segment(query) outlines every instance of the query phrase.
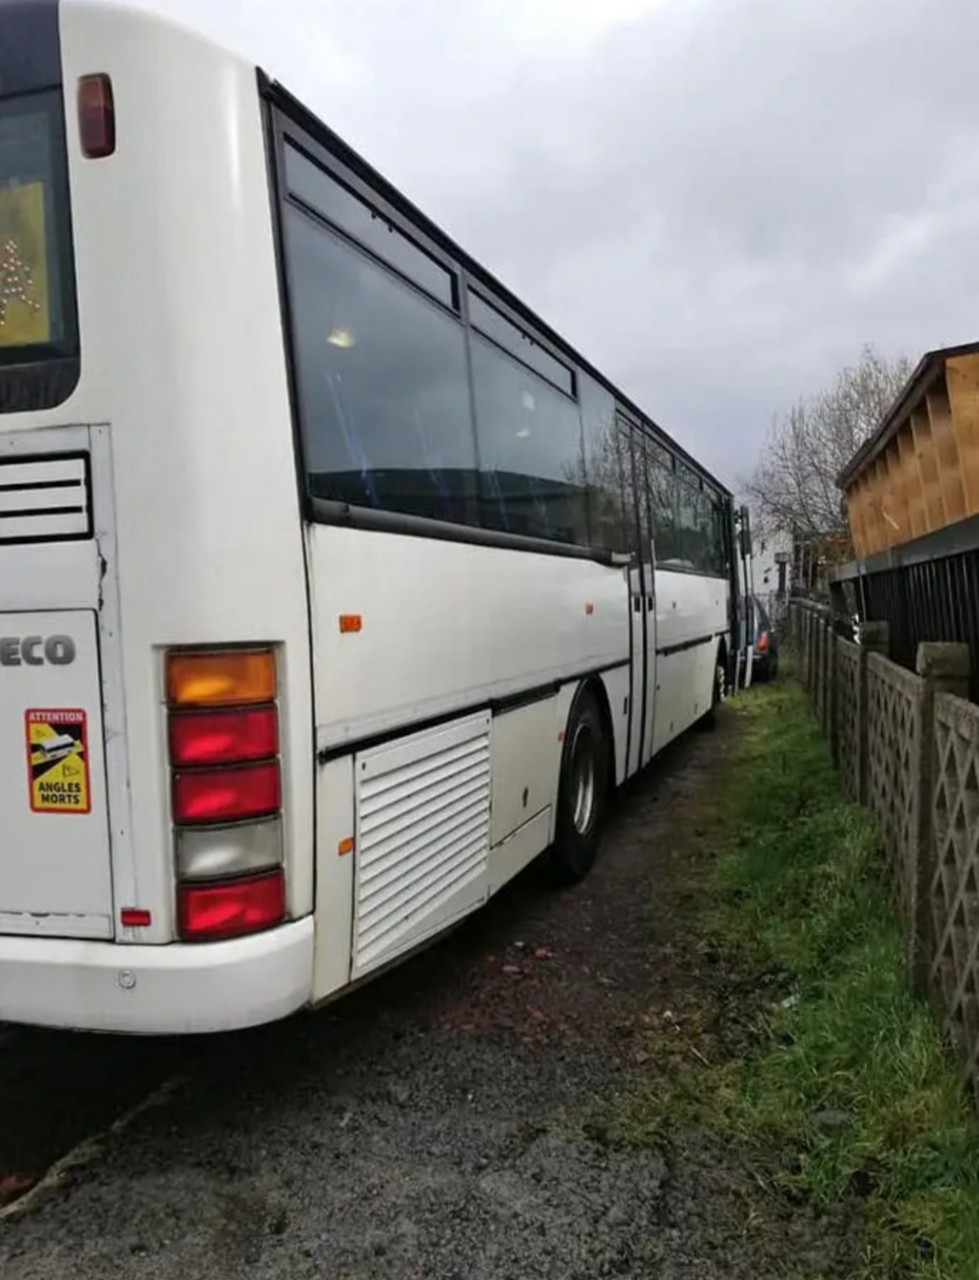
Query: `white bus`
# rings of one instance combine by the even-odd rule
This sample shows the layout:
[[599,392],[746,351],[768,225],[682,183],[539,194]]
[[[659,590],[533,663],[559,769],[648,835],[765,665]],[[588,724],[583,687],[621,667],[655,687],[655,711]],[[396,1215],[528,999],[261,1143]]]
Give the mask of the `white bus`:
[[647,417],[280,86],[238,57],[147,13],[94,0],[0,0],[0,1020],[137,1033],[196,1033],[256,1025],[332,998],[446,931],[537,858],[556,881],[576,882],[592,867],[609,793],[688,727],[710,715],[727,671],[737,671],[737,585],[732,496]]

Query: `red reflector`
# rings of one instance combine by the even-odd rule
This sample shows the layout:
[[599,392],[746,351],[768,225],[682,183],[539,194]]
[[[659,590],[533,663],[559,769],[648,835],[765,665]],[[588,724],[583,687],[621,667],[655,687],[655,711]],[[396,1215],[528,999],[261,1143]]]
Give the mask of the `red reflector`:
[[275,756],[278,751],[277,715],[274,707],[224,712],[190,713],[173,713],[170,718],[170,756],[172,765],[188,767],[260,760]]
[[283,871],[279,870],[259,876],[200,886],[181,886],[178,897],[179,932],[182,939],[191,941],[221,939],[259,931],[282,922],[285,917],[285,892]]
[[90,159],[106,158],[114,153],[116,144],[113,90],[109,76],[104,74],[84,76],[78,82],[78,112],[80,137],[83,154]]
[[120,913],[121,924],[125,927],[129,928],[142,927],[149,927],[152,921],[151,912],[144,909],[128,908],[130,909],[122,909]]
[[204,770],[200,772],[181,772],[174,775],[172,797],[174,821],[178,823],[201,823],[239,820],[271,815],[280,810],[281,800],[280,776],[278,762],[234,768]]

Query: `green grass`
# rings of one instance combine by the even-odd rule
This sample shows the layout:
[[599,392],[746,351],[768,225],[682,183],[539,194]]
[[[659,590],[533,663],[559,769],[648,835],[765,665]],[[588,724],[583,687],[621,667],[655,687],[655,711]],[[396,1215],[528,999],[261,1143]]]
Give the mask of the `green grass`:
[[[901,930],[893,908],[880,846],[867,815],[845,802],[822,742],[794,685],[758,691],[742,708],[742,751],[730,781],[727,818],[738,835],[716,864],[725,936],[745,950],[767,956],[794,975],[796,1003],[778,1017],[754,1061],[744,1065],[725,1103],[726,1125],[755,1143],[792,1147],[796,1158],[781,1184],[823,1207],[854,1193],[864,1195],[868,1228],[867,1276],[964,1279],[979,1276],[979,1129],[953,1062],[943,1052],[939,1032],[928,1009],[911,995],[906,978]],[[826,1134],[813,1117],[829,1110],[847,1118],[846,1128]]]
[[704,908],[691,928],[696,938],[722,948],[743,994],[720,996],[714,1013],[742,1024],[742,1036],[715,1041],[705,1066],[691,1052],[677,1065],[655,1068],[644,1085],[612,1103],[607,1117],[620,1136],[645,1143],[683,1126],[716,1132],[743,1151],[773,1196],[824,1211],[849,1201],[858,1206],[865,1233],[862,1263],[852,1274],[865,1280],[971,1280],[979,1276],[979,1125],[930,1012],[909,993],[900,936],[881,851],[868,816],[844,800],[823,742],[795,685],[782,684],[752,692],[737,703],[726,780],[715,803],[701,866]]

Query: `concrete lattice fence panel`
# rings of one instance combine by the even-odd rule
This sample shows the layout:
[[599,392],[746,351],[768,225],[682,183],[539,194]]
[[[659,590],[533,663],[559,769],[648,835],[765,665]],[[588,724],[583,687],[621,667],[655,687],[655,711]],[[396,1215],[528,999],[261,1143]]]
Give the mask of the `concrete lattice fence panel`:
[[935,695],[936,780],[933,810],[933,834],[936,863],[932,887],[932,911],[935,943],[933,980],[942,995],[948,1032],[963,1061],[974,1088],[979,1089],[979,707],[951,695]]
[[841,638],[836,639],[836,661],[837,667],[835,684],[837,729],[839,748],[839,769],[846,793],[853,800],[858,799],[860,783],[860,744],[861,732],[859,710],[860,646]]
[[913,927],[914,922],[919,823],[918,806],[920,802],[921,755],[923,748],[922,713],[926,682],[881,655],[871,653],[867,659],[867,803],[876,818],[899,897],[902,919],[906,927]]

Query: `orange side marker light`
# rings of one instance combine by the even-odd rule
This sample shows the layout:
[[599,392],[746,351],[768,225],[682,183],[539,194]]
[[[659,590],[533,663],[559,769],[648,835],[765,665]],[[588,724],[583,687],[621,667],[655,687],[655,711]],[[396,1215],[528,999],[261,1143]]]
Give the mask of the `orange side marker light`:
[[339,617],[339,627],[341,634],[358,633],[362,630],[363,624],[362,614],[341,614]]

